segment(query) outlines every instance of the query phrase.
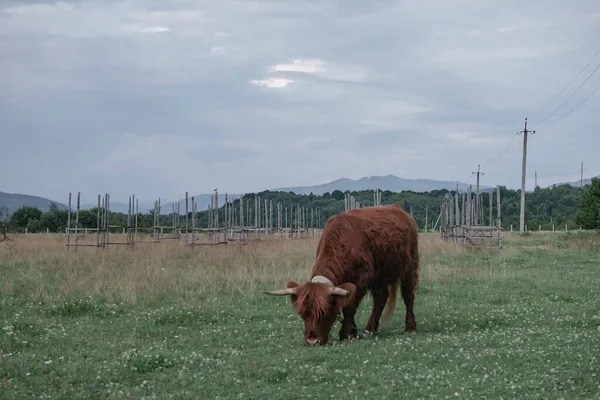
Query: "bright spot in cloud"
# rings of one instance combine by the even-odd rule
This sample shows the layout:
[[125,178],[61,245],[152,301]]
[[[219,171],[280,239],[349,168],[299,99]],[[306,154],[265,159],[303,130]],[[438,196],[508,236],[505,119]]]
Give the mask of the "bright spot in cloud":
[[216,47],[212,47],[210,51],[213,54],[220,54],[225,52],[226,50],[227,49],[223,46],[214,46]]
[[[373,73],[363,67],[325,62],[318,59],[294,59],[289,63],[277,64],[269,67],[269,72],[295,72],[313,74],[327,80],[331,80],[353,82],[364,82]],[[324,67],[327,63],[327,68]]]
[[315,73],[323,70],[322,65],[323,67],[324,62],[320,60],[303,60],[297,59],[293,60],[291,64],[278,64],[270,67],[270,72],[292,72]]
[[289,79],[283,78],[269,78],[271,79],[261,80],[250,80],[250,84],[251,83],[258,86],[265,86],[271,88],[283,88],[294,82],[294,81]]
[[131,28],[134,32],[143,33],[159,33],[168,32],[171,30],[167,27],[161,26],[139,26]]

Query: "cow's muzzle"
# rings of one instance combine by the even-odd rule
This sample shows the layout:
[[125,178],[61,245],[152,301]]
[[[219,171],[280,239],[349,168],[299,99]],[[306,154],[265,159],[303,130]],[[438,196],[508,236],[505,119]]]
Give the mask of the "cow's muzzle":
[[318,338],[316,337],[309,337],[304,340],[310,345],[313,346],[319,343],[320,342]]

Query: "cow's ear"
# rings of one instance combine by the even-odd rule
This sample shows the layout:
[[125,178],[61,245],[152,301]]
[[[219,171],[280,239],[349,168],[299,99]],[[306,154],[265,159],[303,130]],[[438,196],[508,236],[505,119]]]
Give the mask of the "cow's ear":
[[354,284],[350,283],[344,283],[337,286],[337,287],[347,291],[350,293],[348,296],[336,296],[334,297],[339,297],[341,307],[345,307],[347,305],[352,303],[353,302],[356,291],[356,287]]
[[[288,281],[286,285],[286,288],[290,288],[288,289],[294,288],[299,286],[299,284],[293,281]],[[297,295],[293,294],[291,295],[290,296],[291,302],[294,303],[297,299]]]

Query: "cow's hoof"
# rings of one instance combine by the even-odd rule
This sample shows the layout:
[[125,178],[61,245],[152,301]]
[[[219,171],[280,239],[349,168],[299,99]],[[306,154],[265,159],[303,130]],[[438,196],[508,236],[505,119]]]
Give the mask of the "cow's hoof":
[[340,338],[340,343],[350,343],[355,341],[356,339],[356,337],[354,336],[347,336],[349,337]]
[[366,330],[362,333],[362,337],[366,339],[372,338],[375,334],[374,332],[367,330]]

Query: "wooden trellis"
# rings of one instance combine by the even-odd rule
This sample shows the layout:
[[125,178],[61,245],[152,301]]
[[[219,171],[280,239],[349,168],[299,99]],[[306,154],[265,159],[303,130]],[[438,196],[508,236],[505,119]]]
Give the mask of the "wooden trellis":
[[496,188],[496,219],[493,218],[493,191],[489,191],[489,199],[488,206],[489,216],[486,225],[484,223],[483,209],[481,199],[472,193],[472,186],[469,186],[467,192],[460,195],[457,191],[454,195],[446,195],[441,207],[439,220],[440,222],[440,233],[443,240],[449,242],[456,242],[468,247],[477,247],[502,248],[501,204],[500,199],[500,190],[498,185]]
[[[68,250],[73,246],[75,254],[78,247],[85,247],[108,248],[109,245],[125,245],[130,246],[134,244],[135,240],[135,234],[137,230],[137,214],[134,214],[135,195],[129,197],[129,207],[126,222],[126,226],[122,229],[126,235],[126,242],[109,241],[110,228],[116,229],[122,227],[109,225],[110,207],[110,194],[106,193],[103,197],[98,193],[97,204],[97,224],[96,228],[84,228],[80,227],[79,216],[81,209],[81,192],[77,193],[74,221],[72,221],[72,215],[73,211],[72,202],[72,194],[70,191],[68,199],[68,207],[67,226],[66,230],[67,236],[67,241],[66,245]],[[80,233],[92,231],[96,233],[96,243],[79,243]],[[72,244],[71,240],[72,235],[74,240]]]

